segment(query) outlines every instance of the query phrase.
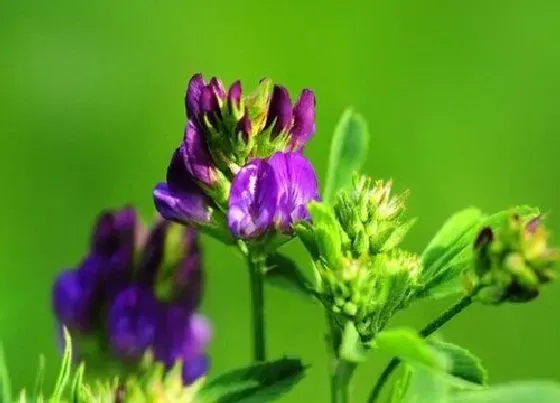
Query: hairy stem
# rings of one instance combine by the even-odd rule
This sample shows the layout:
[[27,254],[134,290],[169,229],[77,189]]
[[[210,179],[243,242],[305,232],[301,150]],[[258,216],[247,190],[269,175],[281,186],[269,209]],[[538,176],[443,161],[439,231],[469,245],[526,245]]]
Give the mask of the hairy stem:
[[257,362],[261,362],[266,360],[265,330],[264,307],[264,280],[265,264],[266,258],[261,255],[249,255],[248,259],[250,276],[251,304],[252,315],[251,322],[253,341],[253,360]]
[[339,352],[342,335],[338,326],[332,319],[328,312],[327,312],[326,316],[329,332],[327,337],[329,352],[331,356],[330,381],[331,403],[346,403],[350,402],[350,391],[351,379],[358,364],[344,360],[339,356]]
[[[422,329],[419,333],[422,337],[426,337],[432,334],[473,303],[473,296],[469,295],[463,297],[448,309]],[[389,363],[380,376],[371,392],[367,402],[372,403],[376,402],[383,388],[392,374],[398,367],[400,363],[399,359],[395,357]]]

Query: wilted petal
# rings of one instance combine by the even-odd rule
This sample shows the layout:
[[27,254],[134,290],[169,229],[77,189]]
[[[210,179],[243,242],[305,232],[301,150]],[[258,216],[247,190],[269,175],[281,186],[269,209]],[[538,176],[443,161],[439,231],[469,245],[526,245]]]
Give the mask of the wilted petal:
[[300,151],[313,135],[315,131],[315,109],[316,103],[314,93],[310,90],[306,89],[301,92],[300,97],[296,103],[294,109],[294,123],[291,132],[291,146],[294,151]]
[[182,147],[180,148],[187,171],[196,179],[202,183],[209,186],[213,184],[215,180],[215,168],[203,133],[193,120],[189,119],[186,126]]
[[201,99],[202,91],[205,86],[204,80],[201,74],[196,74],[192,76],[189,82],[185,99],[187,114],[188,118],[191,119],[199,120],[201,115],[201,110],[200,103]]
[[308,219],[309,215],[306,206],[310,201],[319,199],[317,179],[313,167],[309,161],[299,153],[276,153],[268,160],[268,164],[273,168],[278,186],[278,206],[274,220],[277,226],[284,231],[290,231],[293,224],[299,221]]
[[275,122],[272,132],[274,134],[278,134],[282,131],[288,129],[292,122],[293,114],[291,101],[287,89],[281,86],[275,85],[273,91],[270,101],[267,119],[265,127],[269,127]]
[[273,222],[277,201],[277,186],[273,169],[264,161],[259,159],[255,159],[241,169],[232,182],[229,199],[228,218],[228,223],[230,230],[235,237],[246,239],[256,238],[270,228]]
[[235,81],[231,86],[228,92],[228,102],[229,112],[232,113],[234,109],[239,109],[240,101],[241,99],[242,89],[240,81]]
[[156,330],[161,314],[161,310],[154,298],[150,290],[135,286],[131,286],[119,294],[115,299],[109,309],[107,323],[109,343],[113,351],[120,357],[124,359],[136,360],[142,356],[147,350],[153,346]]

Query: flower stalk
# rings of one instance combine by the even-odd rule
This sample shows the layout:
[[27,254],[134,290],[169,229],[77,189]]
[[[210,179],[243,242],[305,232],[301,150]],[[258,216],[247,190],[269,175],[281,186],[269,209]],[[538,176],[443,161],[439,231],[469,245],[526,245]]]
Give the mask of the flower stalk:
[[251,309],[252,315],[251,320],[251,324],[253,339],[253,360],[256,362],[262,362],[266,361],[266,349],[265,326],[264,303],[264,281],[266,257],[263,254],[253,253],[248,255],[248,261],[250,282],[251,304]]

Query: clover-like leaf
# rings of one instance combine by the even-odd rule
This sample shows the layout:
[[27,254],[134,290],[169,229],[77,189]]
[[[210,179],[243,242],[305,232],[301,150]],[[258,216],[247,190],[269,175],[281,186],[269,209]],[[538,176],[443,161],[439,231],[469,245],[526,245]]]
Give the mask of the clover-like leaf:
[[369,140],[369,135],[366,122],[364,118],[349,108],[344,112],[337,125],[332,138],[327,176],[323,199],[328,204],[334,195],[340,190],[351,183],[353,173],[359,171],[366,160]]
[[464,348],[454,344],[434,339],[428,339],[427,342],[430,346],[447,357],[449,365],[447,371],[452,376],[475,384],[486,385],[488,380],[488,373],[484,368],[479,358]]
[[560,384],[555,382],[543,381],[519,381],[495,386],[485,390],[476,391],[460,392],[451,397],[448,401],[450,403],[545,403],[556,403],[560,402]]

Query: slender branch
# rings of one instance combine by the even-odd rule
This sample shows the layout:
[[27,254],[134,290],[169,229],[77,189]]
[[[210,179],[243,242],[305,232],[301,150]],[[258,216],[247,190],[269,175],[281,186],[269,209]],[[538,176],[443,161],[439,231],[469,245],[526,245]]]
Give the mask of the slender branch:
[[[470,295],[468,295],[463,297],[448,309],[422,329],[419,333],[421,337],[427,337],[436,331],[465,309],[472,304],[474,298]],[[367,401],[369,403],[374,403],[378,398],[383,388],[392,374],[398,367],[400,363],[399,359],[395,357],[391,360],[378,379]]]
[[248,259],[250,279],[251,301],[252,319],[251,323],[253,339],[253,361],[266,361],[265,330],[264,305],[264,283],[265,257],[257,255],[250,254]]

